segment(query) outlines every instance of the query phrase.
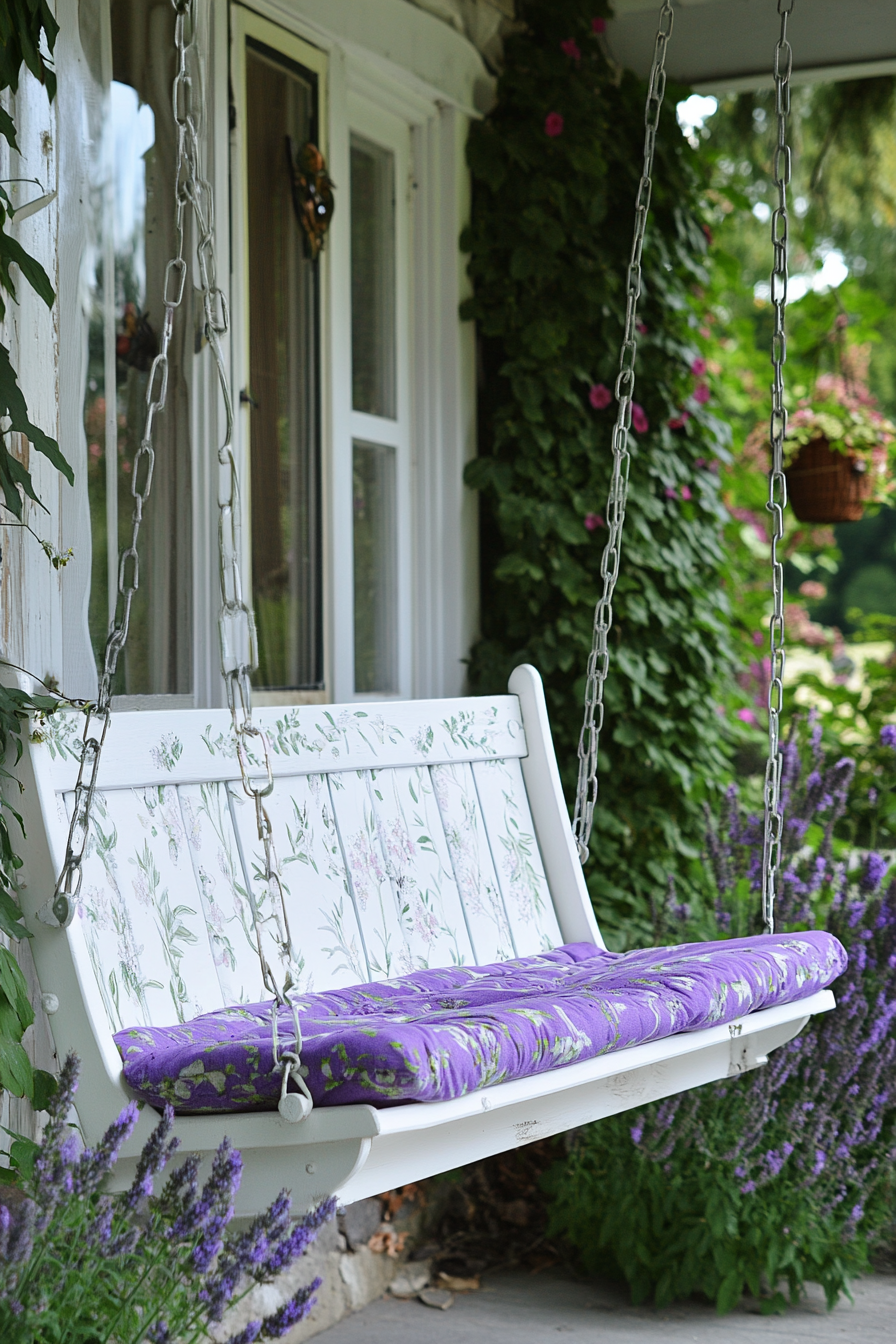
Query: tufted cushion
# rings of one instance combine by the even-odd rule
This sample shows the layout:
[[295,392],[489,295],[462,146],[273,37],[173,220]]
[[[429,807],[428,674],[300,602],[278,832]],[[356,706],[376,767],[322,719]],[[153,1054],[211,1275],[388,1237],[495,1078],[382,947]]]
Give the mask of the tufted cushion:
[[[830,985],[846,967],[842,944],[825,932],[806,932],[613,953],[580,942],[547,953],[489,965],[422,970],[391,980],[301,996],[297,1001],[304,1040],[302,1055],[305,1075],[316,1105],[366,1103],[376,1106],[451,1099],[477,1089],[676,1034],[725,1023],[751,1012],[805,998]],[[136,1027],[115,1034],[127,1082],[137,1095],[156,1107],[170,1101],[181,1114],[276,1109],[281,1081],[272,1071],[270,1003],[226,1008],[168,1028]],[[280,1010],[281,1047],[292,1042],[291,1014]]]

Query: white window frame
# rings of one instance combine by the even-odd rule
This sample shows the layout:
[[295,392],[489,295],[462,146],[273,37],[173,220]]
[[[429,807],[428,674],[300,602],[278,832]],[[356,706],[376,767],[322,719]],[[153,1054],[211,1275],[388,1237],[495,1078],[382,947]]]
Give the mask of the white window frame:
[[[382,693],[355,694],[352,526],[352,439],[393,444],[397,449],[398,583],[398,698],[462,693],[464,657],[474,634],[476,606],[476,504],[461,481],[463,465],[475,449],[472,327],[458,328],[462,263],[455,250],[468,199],[463,147],[468,111],[397,67],[325,27],[332,10],[314,0],[235,0],[230,6],[230,78],[236,109],[236,127],[227,133],[227,80],[215,78],[215,162],[223,166],[229,133],[230,171],[215,175],[222,281],[226,248],[221,221],[231,218],[232,388],[235,412],[234,446],[244,494],[243,573],[248,589],[251,577],[249,411],[239,403],[239,391],[248,385],[248,281],[244,154],[245,40],[248,35],[318,73],[320,145],[336,188],[335,211],[320,259],[321,472],[324,662],[322,691],[256,691],[259,705],[386,699]],[[352,132],[396,150],[397,421],[391,422],[352,411],[351,385],[350,137]],[[214,478],[204,460],[197,464],[194,491],[206,513],[195,525],[197,578],[206,603],[195,602],[197,704],[221,704],[221,683],[216,671],[217,570]],[[395,0],[363,0],[362,29],[380,13],[385,24],[395,24]],[[432,37],[449,51],[458,36],[427,15]],[[208,460],[209,428],[197,421],[197,452]],[[203,411],[213,421],[211,386]],[[227,70],[226,50],[215,69]],[[455,650],[456,671],[445,650]]]
[[[334,444],[334,465],[344,485],[335,496],[334,535],[353,536],[353,447],[355,440],[395,448],[396,456],[397,574],[396,578],[397,688],[393,691],[357,692],[355,686],[354,614],[354,560],[352,546],[340,547],[334,555],[335,592],[350,595],[349,601],[336,604],[341,614],[335,629],[334,665],[339,670],[337,699],[356,700],[408,699],[412,696],[413,652],[411,633],[413,591],[412,578],[413,499],[411,485],[411,388],[415,370],[411,347],[411,255],[413,228],[411,197],[411,128],[407,121],[376,102],[349,89],[347,104],[347,131],[349,147],[354,134],[394,155],[395,237],[396,416],[394,420],[353,410],[351,352],[351,303],[336,319],[345,323],[349,357],[333,369],[333,400],[344,400],[348,413],[349,438]],[[346,179],[343,206],[350,223],[350,178]]]

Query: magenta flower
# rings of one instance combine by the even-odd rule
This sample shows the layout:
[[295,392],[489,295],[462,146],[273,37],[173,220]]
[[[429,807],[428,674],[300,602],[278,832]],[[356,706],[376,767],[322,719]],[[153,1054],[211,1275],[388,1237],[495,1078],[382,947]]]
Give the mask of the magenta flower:
[[554,138],[558,137],[563,133],[564,127],[564,118],[560,113],[554,112],[550,112],[546,117],[544,126],[545,132],[549,137]]
[[[690,418],[690,413],[683,409],[679,414],[668,422],[671,429],[676,430],[683,429]],[[697,466],[701,465],[699,460]]]
[[694,398],[699,404],[704,405],[710,400],[711,394],[709,386],[705,382],[701,382],[696,387],[693,394]]
[[591,405],[594,409],[601,410],[607,407],[612,402],[612,395],[609,389],[602,382],[591,386],[589,392],[589,400]]
[[695,466],[699,469],[704,469],[708,466],[707,460],[701,457],[695,460]]
[[561,50],[565,56],[577,62],[581,61],[581,52],[576,42],[573,38],[561,41],[560,46]]
[[643,408],[638,403],[632,403],[632,427],[637,434],[646,433],[649,428],[649,420]]
[[595,513],[589,513],[585,516],[584,523],[585,528],[590,532],[594,531],[605,526],[603,518]]
[[594,33],[599,35],[604,33],[606,29],[606,20],[602,18],[593,18],[591,25]]
[[690,500],[692,497],[692,493],[688,485],[682,485],[680,492],[681,498],[684,500]]
[[640,335],[645,336],[648,332],[648,327],[643,321],[639,321],[636,325],[636,329]]
[[664,493],[666,498],[673,499],[678,499],[678,494],[674,487],[670,486],[666,487]]
[[701,357],[697,357],[693,361],[690,367],[691,373],[697,377],[702,377],[707,371],[707,365],[706,360]]
[[736,716],[742,722],[756,726],[758,726],[758,720],[753,710],[745,707],[738,710]]

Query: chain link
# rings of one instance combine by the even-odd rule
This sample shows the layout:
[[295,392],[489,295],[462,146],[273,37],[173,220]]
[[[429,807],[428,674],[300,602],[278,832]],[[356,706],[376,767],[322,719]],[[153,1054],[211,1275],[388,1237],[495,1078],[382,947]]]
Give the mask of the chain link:
[[642,173],[636,198],[634,232],[626,286],[626,314],[615,392],[618,410],[612,437],[613,464],[606,515],[608,538],[601,560],[602,593],[595,608],[591,649],[587,666],[584,718],[578,745],[579,769],[573,829],[580,861],[586,862],[598,789],[598,747],[604,716],[603,688],[609,671],[608,638],[613,618],[612,601],[618,577],[630,464],[627,438],[631,427],[637,347],[637,314],[642,282],[641,261],[651,194],[655,142],[666,85],[665,61],[667,45],[672,32],[674,12],[671,0],[664,0],[659,18],[645,108],[645,134]]
[[771,515],[771,560],[773,608],[769,628],[770,668],[768,699],[768,724],[769,750],[764,786],[763,922],[766,933],[774,932],[776,888],[783,826],[781,798],[782,755],[780,745],[780,718],[783,708],[783,682],[785,666],[784,627],[784,570],[777,550],[784,537],[784,510],[788,501],[783,464],[784,441],[787,427],[787,412],[784,401],[784,365],[786,361],[785,317],[787,300],[789,227],[786,192],[791,180],[791,150],[787,140],[792,52],[787,36],[788,19],[795,0],[778,0],[777,7],[781,22],[779,39],[775,49],[774,69],[777,139],[773,162],[773,179],[779,199],[770,224],[774,258],[770,286],[775,318],[770,357],[774,372],[771,390],[772,405],[769,436],[771,452],[767,509]]
[[[168,383],[169,353],[175,314],[184,299],[188,270],[184,253],[186,212],[191,211],[196,239],[196,258],[204,315],[204,334],[212,354],[224,407],[224,430],[217,454],[219,469],[219,573],[221,597],[219,628],[221,667],[231,714],[243,789],[254,804],[257,832],[264,854],[262,881],[271,914],[265,917],[251,881],[248,886],[263,985],[274,1000],[272,1019],[274,1065],[283,1070],[283,1112],[300,1119],[310,1109],[311,1095],[299,1070],[302,1037],[296,1008],[288,994],[295,986],[295,958],[270,819],[263,801],[274,788],[270,741],[252,717],[251,676],[257,665],[257,644],[254,617],[243,596],[240,562],[241,547],[239,479],[232,445],[233,406],[221,342],[230,327],[226,297],[217,284],[213,194],[202,168],[198,110],[194,100],[194,84],[199,65],[196,44],[196,0],[171,0],[175,13],[174,36],[176,67],[172,89],[172,110],[176,133],[175,205],[175,253],[166,266],[163,289],[164,318],[159,351],[149,371],[143,434],[132,467],[133,518],[131,539],[120,558],[118,608],[107,640],[97,705],[86,716],[82,754],[64,863],[51,906],[60,925],[71,922],[78,894],[101,753],[111,714],[112,685],[119,658],[126,645],[132,601],[139,585],[138,539],[146,501],[150,494],[154,462],[153,433],[157,413],[164,409]],[[278,1008],[291,1009],[295,1038],[291,1050],[278,1051]],[[263,932],[266,925],[282,964],[282,985],[278,980],[265,953]],[[290,1074],[307,1100],[286,1095]],[[94,719],[100,723],[99,736],[90,730]]]

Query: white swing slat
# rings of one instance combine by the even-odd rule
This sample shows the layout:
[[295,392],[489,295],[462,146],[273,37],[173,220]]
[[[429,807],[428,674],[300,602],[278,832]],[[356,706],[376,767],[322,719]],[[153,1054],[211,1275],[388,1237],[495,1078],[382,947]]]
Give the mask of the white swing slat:
[[[255,719],[271,738],[276,784],[269,802],[295,944],[303,953],[301,989],[321,991],[430,966],[500,960],[574,941],[601,941],[576,854],[551,740],[541,681],[534,669],[521,666],[511,677],[510,695],[490,698],[260,710]],[[124,713],[113,716],[101,764],[78,916],[65,930],[46,923],[48,904],[65,850],[70,794],[77,773],[80,717],[56,716],[30,745],[23,763],[23,811],[28,838],[22,897],[42,989],[60,1002],[50,1022],[60,1055],[74,1048],[83,1061],[77,1111],[88,1142],[94,1143],[127,1098],[112,1034],[124,1026],[164,1025],[230,1004],[264,1000],[246,889],[261,860],[252,810],[241,788],[227,711],[180,711],[169,714]],[[752,1014],[737,1023],[684,1034],[496,1086],[455,1100],[379,1110],[363,1105],[315,1109],[301,1124],[289,1124],[276,1113],[180,1117],[175,1124],[187,1151],[211,1153],[226,1133],[243,1152],[244,1174],[237,1212],[256,1212],[286,1184],[300,1205],[334,1192],[348,1202],[744,1069],[799,1032],[809,1015],[834,1006],[826,990],[806,1000]],[[147,1108],[117,1170],[125,1182],[155,1116]]]

